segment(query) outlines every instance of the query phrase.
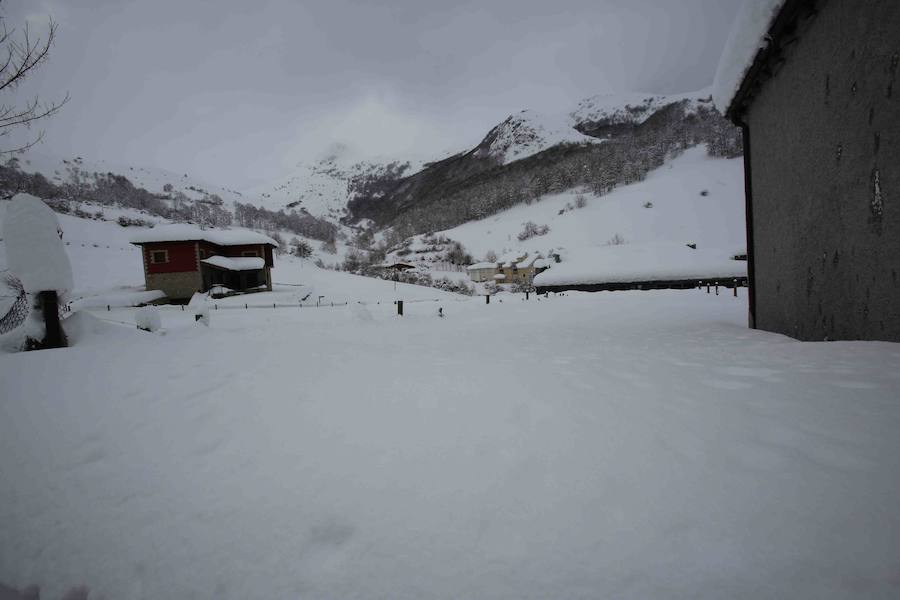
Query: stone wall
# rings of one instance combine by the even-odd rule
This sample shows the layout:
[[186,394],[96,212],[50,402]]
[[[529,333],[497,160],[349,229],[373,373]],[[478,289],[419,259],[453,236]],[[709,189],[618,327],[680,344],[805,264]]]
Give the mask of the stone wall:
[[145,280],[147,290],[161,290],[167,295],[169,299],[188,299],[196,292],[201,290],[203,285],[201,275],[199,271],[186,272],[146,274]]

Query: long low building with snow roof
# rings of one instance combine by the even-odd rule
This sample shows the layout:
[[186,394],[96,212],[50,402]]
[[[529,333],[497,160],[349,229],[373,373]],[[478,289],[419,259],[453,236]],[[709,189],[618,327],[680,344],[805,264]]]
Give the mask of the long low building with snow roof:
[[242,229],[206,229],[184,224],[160,226],[140,232],[131,238],[131,243],[141,247],[142,251],[146,290],[162,290],[172,300],[188,300],[194,293],[208,290],[214,286],[221,286],[236,291],[272,291],[271,270],[274,263],[273,250],[278,244],[272,238],[256,232]]
[[572,290],[585,291],[608,291],[638,289],[685,289],[708,283],[730,287],[747,285],[746,262],[733,259],[731,254],[723,250],[703,249],[681,244],[659,243],[655,244],[630,244],[581,249],[550,269],[535,276],[533,283],[538,293]]

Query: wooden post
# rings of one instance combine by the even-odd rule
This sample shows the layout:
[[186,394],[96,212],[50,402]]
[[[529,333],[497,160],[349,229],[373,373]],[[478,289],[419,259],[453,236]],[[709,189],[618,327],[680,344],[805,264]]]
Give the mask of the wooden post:
[[738,290],[737,292],[738,287],[738,283],[736,279],[733,282],[733,293],[734,297],[738,297]]
[[719,282],[715,282],[715,295],[719,296]]
[[45,335],[41,343],[41,348],[59,348],[67,346],[67,340],[59,319],[58,296],[57,291],[41,291],[38,296],[38,301],[40,305],[45,326]]
[[486,304],[490,304],[490,295],[488,294],[487,293],[485,297],[486,299]]
[[525,299],[528,300],[529,298],[529,293],[527,290],[525,294]]
[[710,285],[708,281],[707,283],[707,294],[711,293],[710,292]]
[[403,316],[403,301],[398,299],[397,304],[397,312],[398,316]]

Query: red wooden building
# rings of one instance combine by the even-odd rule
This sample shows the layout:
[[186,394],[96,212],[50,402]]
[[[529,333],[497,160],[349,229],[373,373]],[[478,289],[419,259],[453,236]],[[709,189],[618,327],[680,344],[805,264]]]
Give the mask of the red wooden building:
[[271,268],[274,262],[273,250],[278,244],[267,236],[247,230],[232,230],[204,229],[189,225],[177,224],[161,226],[142,232],[132,238],[131,242],[141,247],[143,260],[146,290],[162,290],[170,299],[179,300],[189,299],[195,292],[208,290],[215,285],[238,291],[272,291]]

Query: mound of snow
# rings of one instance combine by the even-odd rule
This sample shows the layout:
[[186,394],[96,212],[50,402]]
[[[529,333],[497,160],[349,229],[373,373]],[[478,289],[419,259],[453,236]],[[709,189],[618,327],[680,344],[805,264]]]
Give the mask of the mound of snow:
[[7,207],[3,223],[3,234],[6,250],[6,259],[9,270],[20,279],[25,290],[30,293],[45,291],[64,292],[73,288],[72,268],[62,238],[63,234],[54,212],[40,199],[29,194],[19,193],[14,196]]
[[135,320],[136,326],[140,329],[151,332],[158,331],[162,326],[159,308],[155,306],[146,306],[139,309],[135,312]]

